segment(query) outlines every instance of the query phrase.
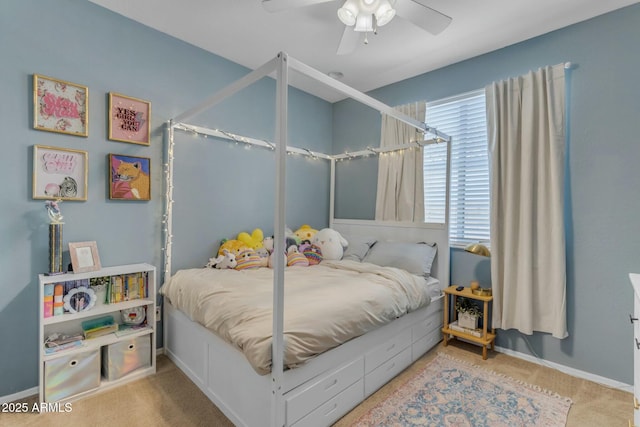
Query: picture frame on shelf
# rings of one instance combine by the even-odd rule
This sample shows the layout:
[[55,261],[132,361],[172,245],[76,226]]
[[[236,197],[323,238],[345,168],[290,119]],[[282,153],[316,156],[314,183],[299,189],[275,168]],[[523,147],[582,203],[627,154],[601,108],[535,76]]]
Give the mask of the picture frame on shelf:
[[125,142],[150,146],[151,120],[151,102],[117,93],[109,92],[108,123],[108,139],[116,141]]
[[32,195],[33,199],[42,199],[72,201],[86,201],[88,192],[88,155],[87,151],[40,145],[33,145],[33,154]]
[[101,265],[96,241],[88,241],[86,242],[69,242],[69,249],[73,271],[75,273],[81,273],[101,270]]
[[84,137],[88,137],[88,99],[88,87],[66,81],[37,74],[33,74],[33,99],[34,129],[38,130],[54,132]]
[[147,201],[151,199],[151,183],[150,179],[151,171],[151,162],[150,158],[116,154],[109,154],[109,198],[112,200],[143,201]]
[[71,313],[76,313],[89,310],[96,304],[96,295],[93,289],[82,286],[70,290],[63,298],[64,308]]

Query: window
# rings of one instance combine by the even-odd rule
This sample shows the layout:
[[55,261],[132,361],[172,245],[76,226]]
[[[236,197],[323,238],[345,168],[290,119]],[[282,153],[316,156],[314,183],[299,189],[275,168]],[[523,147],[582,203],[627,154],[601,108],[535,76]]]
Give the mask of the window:
[[[489,241],[490,206],[489,201],[489,176],[487,140],[485,94],[484,89],[437,101],[427,103],[426,114],[426,122],[431,126],[452,136],[451,157],[450,203],[449,221],[450,241],[451,245],[465,245],[470,242]],[[424,170],[425,222],[443,223],[445,214],[445,195],[444,191],[446,144],[429,144],[424,151]]]

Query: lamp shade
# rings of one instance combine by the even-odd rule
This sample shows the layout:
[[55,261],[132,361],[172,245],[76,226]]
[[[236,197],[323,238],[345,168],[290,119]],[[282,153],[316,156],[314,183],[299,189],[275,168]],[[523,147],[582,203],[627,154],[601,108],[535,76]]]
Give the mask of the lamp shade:
[[389,22],[395,17],[396,13],[395,9],[392,8],[390,4],[387,0],[381,0],[380,4],[375,13],[377,25],[379,26],[383,26]]
[[491,256],[490,251],[486,246],[479,243],[473,243],[471,244],[470,244],[465,247],[465,251],[478,255],[482,256],[489,257]]
[[356,22],[356,18],[359,12],[359,10],[355,0],[347,0],[342,7],[338,9],[337,14],[339,18],[345,25],[349,26],[353,26]]

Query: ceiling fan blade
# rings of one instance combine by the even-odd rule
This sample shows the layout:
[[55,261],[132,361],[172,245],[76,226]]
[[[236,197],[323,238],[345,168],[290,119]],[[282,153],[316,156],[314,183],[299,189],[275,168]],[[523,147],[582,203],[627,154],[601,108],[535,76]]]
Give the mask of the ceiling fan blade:
[[424,5],[420,2],[412,0],[397,0],[397,1],[394,7],[397,15],[405,19],[422,28],[426,31],[434,35],[436,35],[443,31],[451,22],[452,18]]
[[262,0],[262,5],[265,10],[269,12],[277,12],[295,8],[304,7],[312,5],[321,3],[325,3],[334,0]]
[[356,50],[356,49],[361,42],[362,32],[358,32],[354,31],[352,27],[345,26],[336,54],[339,55],[344,55],[349,54]]

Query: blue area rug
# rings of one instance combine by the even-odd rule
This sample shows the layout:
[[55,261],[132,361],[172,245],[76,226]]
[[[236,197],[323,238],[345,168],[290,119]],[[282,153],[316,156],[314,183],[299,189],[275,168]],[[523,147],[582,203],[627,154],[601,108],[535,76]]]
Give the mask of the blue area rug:
[[354,426],[365,426],[405,427],[414,426],[457,427],[548,427],[565,426],[572,400],[533,386],[450,357],[439,353],[427,366],[359,419]]

